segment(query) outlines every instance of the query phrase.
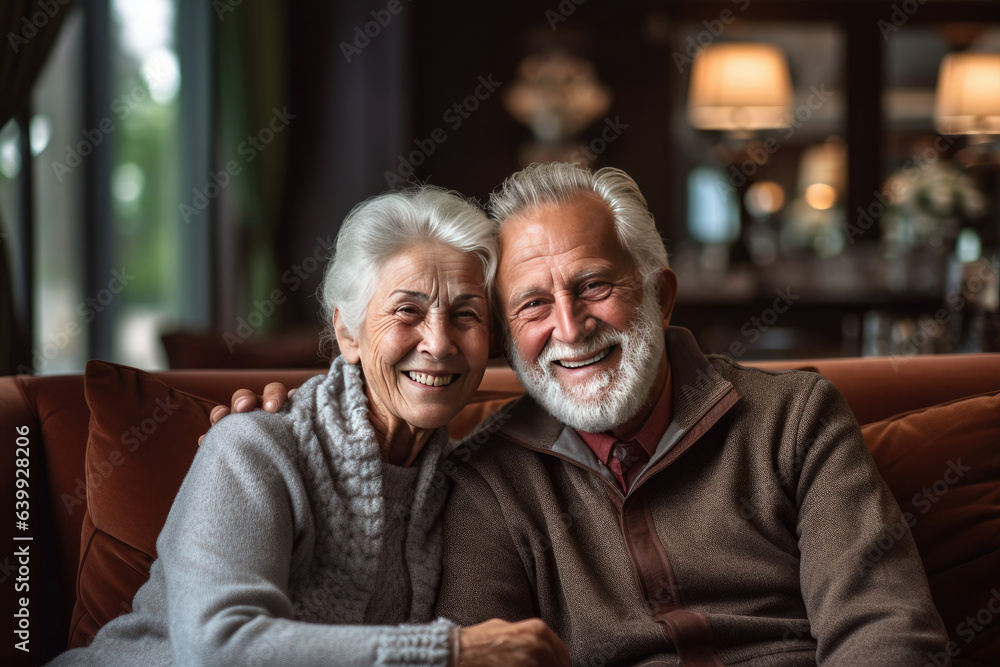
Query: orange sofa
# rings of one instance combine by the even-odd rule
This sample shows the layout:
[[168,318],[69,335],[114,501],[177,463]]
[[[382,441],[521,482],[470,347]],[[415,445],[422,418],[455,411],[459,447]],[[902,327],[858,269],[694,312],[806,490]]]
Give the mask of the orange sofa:
[[[103,362],[91,362],[85,375],[0,377],[0,412],[6,472],[0,482],[4,501],[15,515],[4,521],[6,551],[0,558],[0,586],[9,640],[0,653],[8,664],[40,664],[68,646],[85,645],[103,623],[129,610],[133,594],[146,578],[155,553],[155,540],[196,449],[197,435],[205,430],[212,404],[228,401],[234,388],[260,388],[273,379],[295,387],[317,371],[170,371],[151,374]],[[983,354],[748,363],[770,369],[802,368],[824,374],[842,390],[863,428],[870,450],[908,519],[922,555],[936,603],[951,636],[955,665],[1000,665],[1000,354]],[[510,370],[490,367],[473,403],[452,424],[453,436],[465,433],[489,412],[523,391]],[[928,656],[928,665],[942,664],[943,656]],[[889,532],[882,547],[891,549],[894,538]]]

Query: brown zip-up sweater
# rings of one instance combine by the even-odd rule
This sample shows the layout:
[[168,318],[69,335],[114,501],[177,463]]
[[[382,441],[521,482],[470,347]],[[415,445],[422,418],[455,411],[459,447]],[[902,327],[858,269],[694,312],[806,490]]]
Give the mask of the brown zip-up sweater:
[[919,667],[947,644],[947,634],[931,600],[924,570],[899,508],[878,473],[847,403],[828,380],[809,372],[770,372],[743,367],[723,357],[702,355],[688,330],[667,328],[668,356],[673,376],[674,418],[653,457],[626,495],[573,429],[559,423],[526,396],[506,407],[454,451],[445,471],[455,479],[445,518],[445,561],[437,613],[465,625],[496,617],[512,621],[540,615],[568,645],[575,665],[810,665]]

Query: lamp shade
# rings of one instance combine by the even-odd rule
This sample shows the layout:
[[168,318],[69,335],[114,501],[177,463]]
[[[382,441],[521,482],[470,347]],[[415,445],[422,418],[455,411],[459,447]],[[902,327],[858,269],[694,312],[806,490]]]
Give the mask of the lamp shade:
[[726,43],[704,46],[693,62],[688,101],[688,119],[692,126],[702,129],[741,131],[784,127],[788,126],[792,92],[787,61],[782,51],[774,45],[761,43]]
[[945,56],[940,66],[935,104],[935,120],[938,130],[944,134],[991,134],[1000,133],[1000,54],[984,53],[956,53]]

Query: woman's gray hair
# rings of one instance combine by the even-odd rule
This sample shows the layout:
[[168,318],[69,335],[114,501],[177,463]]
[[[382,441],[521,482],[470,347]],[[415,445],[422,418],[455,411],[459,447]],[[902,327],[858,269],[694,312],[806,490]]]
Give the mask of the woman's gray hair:
[[328,337],[333,333],[332,322],[334,310],[339,311],[345,326],[352,334],[356,334],[364,321],[367,308],[376,288],[380,270],[387,260],[410,245],[423,242],[440,242],[458,250],[473,253],[482,261],[488,303],[492,303],[492,285],[496,271],[498,254],[495,226],[477,204],[456,192],[433,186],[425,185],[375,196],[356,205],[345,218],[338,233],[333,256],[326,270],[319,292]]
[[595,171],[570,163],[549,162],[533,164],[507,178],[491,195],[488,210],[500,228],[507,219],[543,205],[566,203],[583,192],[594,192],[610,209],[619,241],[635,262],[641,273],[644,285],[658,285],[655,279],[663,269],[669,266],[666,248],[645,200],[634,180],[622,170],[608,167]]

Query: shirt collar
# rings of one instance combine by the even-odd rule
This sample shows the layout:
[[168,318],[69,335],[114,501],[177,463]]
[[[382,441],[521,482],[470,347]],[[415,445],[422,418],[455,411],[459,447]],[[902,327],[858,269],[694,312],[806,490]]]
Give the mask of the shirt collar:
[[[631,437],[621,438],[625,440],[634,440],[638,442],[652,459],[658,445],[672,420],[672,388],[670,364],[666,362],[667,370],[666,381],[659,397],[650,415],[647,419]],[[608,464],[612,448],[620,439],[608,432],[595,433],[576,431],[580,437],[597,456],[602,463]]]

